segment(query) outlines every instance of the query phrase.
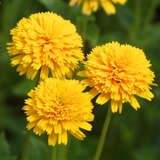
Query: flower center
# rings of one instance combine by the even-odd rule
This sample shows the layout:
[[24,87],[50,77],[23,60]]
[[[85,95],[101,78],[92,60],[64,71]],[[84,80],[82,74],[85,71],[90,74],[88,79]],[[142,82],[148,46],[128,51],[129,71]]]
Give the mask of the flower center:
[[49,108],[50,108],[48,113],[49,117],[51,117],[56,120],[68,120],[72,119],[72,116],[73,112],[71,108],[70,110],[70,105],[64,102],[64,98],[62,97],[57,97],[56,100],[52,101],[52,102]]
[[114,66],[111,71],[109,77],[110,80],[117,83],[120,83],[122,79],[121,75],[123,74],[124,70],[125,69],[118,68]]

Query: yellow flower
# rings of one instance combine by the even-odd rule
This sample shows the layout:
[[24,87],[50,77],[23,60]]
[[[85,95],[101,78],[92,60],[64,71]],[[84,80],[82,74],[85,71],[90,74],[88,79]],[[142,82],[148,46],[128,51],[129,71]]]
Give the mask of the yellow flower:
[[93,106],[90,100],[90,95],[86,92],[84,93],[85,86],[80,83],[79,81],[75,80],[64,80],[49,78],[41,82],[35,89],[30,91],[28,95],[30,98],[26,99],[25,102],[26,105],[22,108],[24,109],[27,116],[28,123],[27,128],[29,130],[33,128],[34,133],[40,135],[45,132],[49,135],[48,144],[53,146],[57,143],[60,144],[62,143],[66,145],[68,140],[67,136],[67,132],[69,132],[78,139],[82,140],[86,135],[79,129],[81,128],[90,131],[93,127],[87,122],[93,121],[94,116],[92,113]]
[[34,79],[38,71],[41,70],[40,77],[44,80],[48,75],[50,71],[55,78],[61,78],[66,76],[71,77],[74,69],[78,67],[78,63],[83,60],[83,54],[81,50],[82,44],[82,40],[80,36],[76,31],[75,27],[69,20],[65,20],[61,17],[51,12],[45,12],[43,13],[39,13],[33,14],[28,18],[24,18],[18,22],[17,26],[13,29],[11,31],[12,38],[13,42],[7,44],[9,45],[8,50],[10,56],[15,56],[11,60],[11,65],[14,66],[18,65],[17,70],[21,76],[26,73],[27,78]]
[[103,8],[107,14],[114,14],[116,13],[116,9],[115,8],[114,3],[118,3],[122,5],[124,5],[125,4],[127,0],[84,0],[84,2],[81,0],[70,0],[70,5],[73,6],[77,4],[80,5],[82,3],[83,3],[83,7],[82,9],[83,13],[89,15],[93,12],[97,11],[99,3],[100,3],[100,4]]
[[84,80],[84,83],[92,88],[90,93],[93,97],[99,94],[99,95],[96,101],[99,104],[103,104],[110,100],[111,100],[111,106],[112,112],[117,112],[119,109],[119,113],[123,112],[122,111],[122,103],[129,102],[136,111],[140,106],[134,95],[150,100],[154,97],[150,90],[151,89],[150,85],[156,85],[152,83],[154,79],[154,73],[150,69],[151,64],[146,58],[144,52],[140,49],[133,47],[129,45],[121,45],[117,42],[113,42],[94,48],[88,56],[88,60],[85,62],[85,66],[86,70],[79,72],[79,75],[87,77],[89,79]]

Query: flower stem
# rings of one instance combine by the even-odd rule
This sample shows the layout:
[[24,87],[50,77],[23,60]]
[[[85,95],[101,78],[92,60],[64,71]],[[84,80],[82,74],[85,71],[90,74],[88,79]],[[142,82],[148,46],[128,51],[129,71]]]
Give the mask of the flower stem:
[[61,145],[60,148],[60,153],[61,151],[60,158],[58,159],[63,160],[67,160],[67,158],[68,146]]
[[112,113],[110,107],[108,107],[108,110],[105,120],[101,134],[98,144],[96,152],[94,159],[95,160],[100,160],[100,158],[103,148],[105,140],[109,125],[111,118]]
[[24,146],[24,150],[23,151],[21,160],[27,160],[27,154],[29,150],[29,144],[31,136],[31,131],[27,131],[27,135],[26,140]]
[[52,148],[51,156],[51,160],[56,160],[57,155],[57,151],[56,146]]

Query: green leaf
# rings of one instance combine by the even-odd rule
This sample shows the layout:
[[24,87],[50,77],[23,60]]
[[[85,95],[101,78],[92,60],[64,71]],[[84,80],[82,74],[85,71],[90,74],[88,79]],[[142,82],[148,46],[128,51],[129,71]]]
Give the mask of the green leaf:
[[49,10],[58,14],[59,14],[65,18],[71,20],[72,23],[76,24],[76,27],[79,28],[77,27],[87,19],[89,21],[94,21],[95,19],[95,17],[93,15],[89,16],[87,16],[83,14],[82,15],[81,7],[77,6],[76,7],[72,6],[69,6],[69,3],[65,2],[67,1],[59,0],[37,0],[42,4]]
[[123,7],[125,6],[118,5],[117,7],[117,11],[116,16],[119,22],[124,29],[129,30],[131,29],[129,28],[131,28],[133,24],[135,19],[134,14],[131,10],[132,9],[127,8],[127,6]]
[[71,137],[71,141],[69,142],[68,151],[68,155],[69,155],[68,159],[71,160],[83,160],[81,159],[88,160],[93,160],[93,156],[94,156],[97,144],[97,139],[95,137],[89,136],[87,138],[82,141],[77,140],[73,137]]
[[12,115],[8,115],[4,114],[6,115],[1,115],[0,118],[0,125],[4,127],[11,132],[17,134],[19,137],[22,133],[22,129],[24,129],[24,122],[25,122],[23,118],[14,116]]
[[8,143],[5,138],[4,134],[2,132],[0,135],[0,160],[16,160],[17,159],[16,156],[11,156],[10,153],[10,147]]
[[17,84],[13,87],[13,93],[20,96],[26,96],[29,91],[34,88],[36,84],[36,80],[32,81],[32,80],[25,79],[23,80]]
[[114,32],[108,33],[100,36],[98,44],[101,45],[102,45],[108,42],[115,41],[122,42],[123,41],[124,35],[122,32],[116,31]]
[[39,138],[41,137],[38,137],[32,136],[30,140],[30,144],[29,148],[28,159],[31,160],[49,160],[50,151],[48,146]]
[[99,38],[99,34],[100,32],[98,26],[94,23],[88,23],[87,26],[86,37],[87,41],[88,39],[92,47],[96,45],[98,42]]
[[160,31],[160,24],[153,24],[155,25],[150,25],[146,27],[144,31],[141,33],[143,33],[141,37],[141,40],[144,46],[145,45],[147,47],[155,48],[155,47],[159,48]]
[[3,133],[1,133],[0,136],[0,157],[3,156],[9,155],[10,153],[10,148],[8,143],[7,142]]
[[153,146],[145,146],[145,147],[138,150],[134,152],[132,153],[134,153],[133,158],[134,156],[134,160],[158,160],[159,158],[158,159],[159,155],[159,147]]
[[72,15],[72,11],[73,11],[71,7],[65,2],[61,0],[37,0],[42,4],[49,10],[61,15],[65,18],[70,18],[70,20],[73,16]]
[[35,3],[36,1],[35,2],[34,0],[34,4],[32,0],[23,0],[25,1],[19,0],[5,0],[3,3],[2,14],[3,12],[1,21],[2,25],[2,29],[6,31],[7,35],[9,32],[9,30],[15,26],[18,20],[22,18],[22,17],[27,15],[28,16],[32,13],[38,11],[41,6],[39,6],[39,3]]
[[3,160],[17,160],[17,157],[15,156],[1,156],[0,159]]

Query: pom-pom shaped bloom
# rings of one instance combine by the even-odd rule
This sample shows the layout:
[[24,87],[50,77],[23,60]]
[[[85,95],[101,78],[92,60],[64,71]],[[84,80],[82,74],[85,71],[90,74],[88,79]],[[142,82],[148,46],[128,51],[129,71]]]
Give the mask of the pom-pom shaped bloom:
[[7,44],[11,46],[8,49],[9,55],[14,56],[11,60],[11,65],[14,66],[18,65],[17,70],[21,76],[26,73],[27,78],[33,79],[39,70],[41,69],[40,75],[41,79],[45,79],[48,75],[51,70],[52,75],[57,78],[61,78],[67,76],[71,76],[74,69],[78,67],[78,63],[83,60],[83,54],[81,50],[82,44],[82,40],[80,36],[76,31],[75,26],[68,20],[66,20],[56,14],[49,12],[45,12],[43,13],[39,13],[33,14],[28,18],[24,18],[18,22],[17,26],[13,29],[11,31],[12,38],[13,42]]
[[93,106],[90,100],[90,95],[86,92],[82,91],[86,88],[79,81],[75,80],[64,80],[49,78],[41,82],[35,89],[30,91],[28,95],[30,98],[26,99],[25,104],[26,104],[23,108],[27,116],[28,123],[27,128],[29,130],[33,128],[33,133],[40,135],[45,132],[49,135],[48,144],[54,146],[58,141],[58,145],[62,143],[66,145],[68,140],[67,136],[67,132],[69,132],[78,139],[82,140],[86,135],[79,129],[81,128],[90,131],[92,127],[88,122],[93,121],[94,116],[92,113]]
[[99,3],[100,3],[100,4],[103,8],[107,14],[114,14],[116,13],[116,9],[115,8],[114,3],[118,3],[122,5],[124,5],[127,0],[83,0],[85,1],[79,0],[70,0],[70,5],[75,6],[76,4],[80,5],[82,2],[83,4],[82,12],[85,14],[89,15],[93,12],[97,11]]
[[89,79],[84,80],[84,83],[92,88],[90,92],[93,97],[99,94],[99,95],[96,101],[99,104],[103,104],[110,100],[111,100],[111,106],[112,112],[116,112],[119,110],[120,114],[122,111],[122,103],[129,102],[136,111],[140,106],[134,95],[150,100],[154,97],[150,90],[151,89],[150,85],[156,85],[152,83],[154,79],[154,73],[150,69],[151,64],[146,58],[144,52],[140,49],[133,47],[129,45],[121,45],[117,42],[113,42],[94,48],[88,56],[88,60],[85,62],[85,66],[86,70],[79,72],[79,75],[87,77]]

